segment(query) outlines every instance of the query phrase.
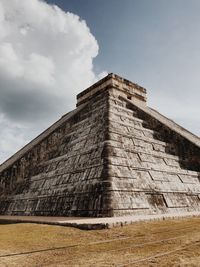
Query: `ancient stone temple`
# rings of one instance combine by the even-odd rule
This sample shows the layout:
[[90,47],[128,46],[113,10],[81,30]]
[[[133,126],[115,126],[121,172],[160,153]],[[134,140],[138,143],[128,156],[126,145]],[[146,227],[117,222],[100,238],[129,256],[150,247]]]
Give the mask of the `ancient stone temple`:
[[139,86],[114,74],[109,75],[82,92],[77,97],[77,108],[67,114],[0,166],[0,214],[23,215],[80,216],[109,216],[172,213],[191,211],[200,211],[200,139],[156,111],[148,107],[146,103],[146,90]]

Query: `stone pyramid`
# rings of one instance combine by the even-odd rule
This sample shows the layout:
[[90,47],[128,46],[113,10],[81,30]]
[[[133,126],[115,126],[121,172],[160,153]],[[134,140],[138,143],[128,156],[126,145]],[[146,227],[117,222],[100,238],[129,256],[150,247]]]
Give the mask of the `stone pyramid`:
[[94,217],[128,215],[138,215],[200,211],[200,139],[194,135],[146,105],[146,89],[114,74],[109,75],[82,92],[77,97],[77,108],[67,114],[0,166],[0,214],[16,215],[81,216],[90,216]]

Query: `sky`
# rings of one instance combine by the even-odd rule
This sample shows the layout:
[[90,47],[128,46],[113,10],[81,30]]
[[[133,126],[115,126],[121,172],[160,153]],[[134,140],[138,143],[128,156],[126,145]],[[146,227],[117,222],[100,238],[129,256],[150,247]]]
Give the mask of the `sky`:
[[200,136],[200,110],[199,106],[200,92],[200,0],[175,0],[171,1],[161,0],[51,0],[44,1],[36,0],[0,0],[0,163],[1,163],[67,112],[75,108],[76,100],[76,94],[111,72],[115,73],[132,81],[146,88],[148,95],[148,105],[156,109],[161,113],[172,119],[195,134]]

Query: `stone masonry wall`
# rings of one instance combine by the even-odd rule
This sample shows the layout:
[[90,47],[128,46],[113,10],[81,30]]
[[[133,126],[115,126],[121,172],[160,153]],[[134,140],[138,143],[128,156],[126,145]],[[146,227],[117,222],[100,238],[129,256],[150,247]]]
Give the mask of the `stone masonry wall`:
[[200,148],[194,145],[153,118],[143,112],[135,105],[128,100],[122,100],[114,89],[109,98],[109,142],[107,146],[108,154],[109,175],[112,181],[112,200],[113,214],[115,215],[164,213],[200,210],[200,166],[199,162],[200,156]]
[[112,74],[96,84],[82,92],[78,97],[78,107],[72,115],[63,120],[52,132],[46,132],[37,143],[32,143],[24,153],[17,154],[0,169],[0,214],[23,215],[79,216],[109,216],[170,213],[200,210],[200,152],[199,139],[180,127],[165,123],[160,120],[156,113],[146,106],[146,90],[139,86]]
[[6,214],[29,215],[59,215],[90,216],[102,216],[105,212],[106,216],[110,213],[108,188],[110,184],[102,176],[106,174],[102,157],[106,132],[106,127],[108,112],[108,103],[106,93],[97,95],[86,107],[55,131],[39,144],[12,165],[0,174],[0,214]]

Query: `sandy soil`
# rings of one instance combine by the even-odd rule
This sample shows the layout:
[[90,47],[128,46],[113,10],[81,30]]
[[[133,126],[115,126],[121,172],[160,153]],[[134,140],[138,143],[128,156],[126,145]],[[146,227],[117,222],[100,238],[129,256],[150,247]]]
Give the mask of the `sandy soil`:
[[159,267],[157,266],[195,267],[200,266],[200,217],[187,219],[171,220],[147,222],[137,223],[119,228],[115,228],[106,230],[86,231],[68,227],[33,224],[8,224],[0,225],[0,267],[46,267],[83,266],[146,266]]

